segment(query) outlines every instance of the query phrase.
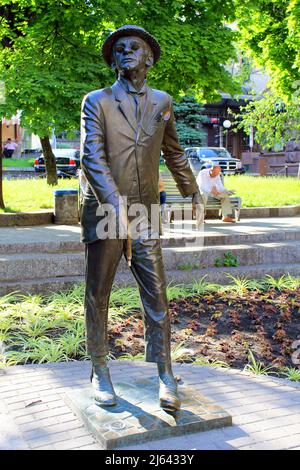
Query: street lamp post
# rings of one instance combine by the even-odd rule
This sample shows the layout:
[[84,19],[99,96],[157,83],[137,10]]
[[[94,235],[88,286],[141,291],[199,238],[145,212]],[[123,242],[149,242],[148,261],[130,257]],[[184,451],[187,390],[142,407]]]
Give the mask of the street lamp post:
[[224,119],[223,126],[226,130],[226,150],[228,147],[228,133],[231,126],[231,121],[227,119],[225,121]]

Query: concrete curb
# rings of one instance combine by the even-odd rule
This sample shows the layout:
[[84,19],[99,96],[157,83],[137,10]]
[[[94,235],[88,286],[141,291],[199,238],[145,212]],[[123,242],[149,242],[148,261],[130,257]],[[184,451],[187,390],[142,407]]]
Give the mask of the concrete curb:
[[33,172],[35,171],[34,167],[3,167],[3,172],[13,173],[14,172]]
[[[43,210],[32,212],[8,213],[0,213],[0,227],[17,226],[31,226],[49,224],[54,223],[54,213],[52,208],[47,210]],[[275,207],[263,207],[241,208],[241,218],[257,218],[280,217],[292,217],[300,214],[300,203],[299,205]],[[208,216],[217,216],[219,211],[213,210],[208,210]],[[181,209],[175,209],[175,213],[181,211]]]
[[[273,265],[248,266],[225,268],[210,268],[202,270],[194,270],[188,271],[172,270],[166,271],[166,276],[167,284],[184,284],[198,281],[205,276],[205,281],[222,285],[230,284],[231,280],[228,276],[229,274],[235,277],[254,279],[259,279],[263,277],[267,274],[276,278],[285,275],[300,276],[300,264],[290,264],[288,270],[285,263]],[[13,292],[39,294],[60,291],[71,288],[76,284],[84,282],[84,275],[78,275],[54,277],[7,281],[1,281],[0,290],[0,296],[6,295]],[[117,272],[114,282],[115,286],[136,286],[136,282],[129,270],[126,272]]]
[[[273,207],[252,207],[242,208],[240,214],[241,219],[248,218],[258,218],[281,217],[292,217],[296,216],[300,214],[300,204],[298,205],[285,206]],[[207,218],[214,217],[212,218],[218,217],[218,209],[207,209]],[[182,212],[182,209],[178,207],[173,211],[175,219],[180,217],[180,212]],[[191,218],[191,210],[186,210],[186,216]]]
[[44,210],[32,212],[8,213],[0,213],[0,227],[19,226],[31,226],[52,224],[54,220],[54,216],[53,209],[47,209],[49,210]]
[[269,207],[257,207],[241,208],[241,218],[252,218],[267,217],[265,218],[272,217],[292,217],[300,214],[300,205],[290,205],[292,206]]

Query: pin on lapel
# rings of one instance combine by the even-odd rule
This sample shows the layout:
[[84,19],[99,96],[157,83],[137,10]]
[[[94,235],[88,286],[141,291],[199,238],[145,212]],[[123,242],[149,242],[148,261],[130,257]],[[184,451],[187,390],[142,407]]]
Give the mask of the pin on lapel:
[[171,115],[171,110],[169,109],[165,110],[167,111],[162,111],[156,116],[156,120],[157,122],[161,122],[162,120],[164,121],[168,121],[170,119]]
[[171,115],[171,110],[169,109],[166,111],[161,113],[162,117],[162,118],[164,121],[168,121],[170,119]]

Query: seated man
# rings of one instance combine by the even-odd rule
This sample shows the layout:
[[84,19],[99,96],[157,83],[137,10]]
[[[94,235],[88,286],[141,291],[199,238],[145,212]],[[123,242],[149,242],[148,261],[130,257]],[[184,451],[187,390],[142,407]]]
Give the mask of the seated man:
[[18,146],[18,144],[14,142],[12,142],[11,138],[8,138],[6,144],[5,143],[3,154],[5,158],[10,158],[12,157],[15,150]]
[[208,197],[210,196],[220,200],[221,204],[222,216],[222,220],[225,222],[236,222],[232,217],[232,209],[229,197],[234,191],[228,191],[224,186],[220,175],[221,173],[221,169],[219,165],[215,165],[210,168],[206,168],[200,171],[197,178],[197,183],[199,187],[205,206],[207,203]]

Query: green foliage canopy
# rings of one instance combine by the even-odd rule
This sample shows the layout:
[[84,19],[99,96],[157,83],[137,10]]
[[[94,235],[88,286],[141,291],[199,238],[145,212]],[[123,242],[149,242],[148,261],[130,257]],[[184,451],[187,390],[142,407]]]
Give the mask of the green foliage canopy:
[[291,100],[300,88],[300,0],[235,0],[238,23],[238,27],[240,34],[240,44],[243,50],[249,53],[255,60],[256,64],[264,68],[271,78],[271,85],[276,94],[286,101]]
[[250,124],[256,128],[255,139],[264,149],[278,149],[283,148],[285,143],[292,138],[299,138],[300,122],[299,100],[300,88],[300,0],[248,0],[242,1],[236,0],[236,11],[240,36],[239,42],[242,49],[253,58],[256,64],[264,69],[271,79],[262,99],[254,101],[244,108],[241,125],[248,133]]
[[300,110],[299,106],[289,102],[286,104],[278,96],[273,93],[269,92],[262,98],[251,102],[244,107],[239,115],[238,128],[242,128],[248,134],[251,126],[255,127],[255,141],[259,143],[263,150],[282,150],[288,141],[294,139],[298,140],[300,135]]
[[0,29],[0,76],[6,83],[6,99],[4,104],[0,104],[0,114],[8,116],[22,109],[21,125],[40,136],[50,135],[54,127],[57,133],[79,128],[80,106],[84,94],[94,89],[110,85],[115,77],[101,58],[101,46],[109,31],[124,24],[139,24],[156,36],[162,46],[162,59],[149,74],[149,85],[168,91],[176,98],[189,90],[208,99],[217,96],[219,90],[233,92],[239,88],[222,65],[235,55],[233,43],[237,34],[224,23],[233,20],[233,0],[162,0],[147,0],[142,2],[130,0],[88,0],[14,0],[1,2],[0,9],[1,18]]

